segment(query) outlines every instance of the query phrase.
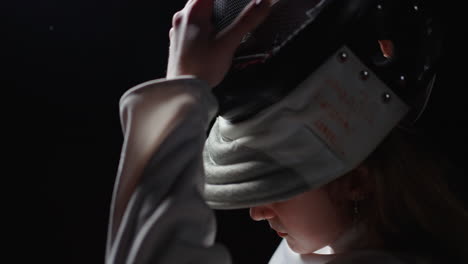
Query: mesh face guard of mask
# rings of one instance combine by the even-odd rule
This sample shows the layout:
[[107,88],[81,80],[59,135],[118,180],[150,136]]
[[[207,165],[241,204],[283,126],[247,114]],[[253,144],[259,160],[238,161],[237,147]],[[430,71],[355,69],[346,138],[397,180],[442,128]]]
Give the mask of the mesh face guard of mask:
[[[263,24],[245,36],[234,57],[232,68],[223,82],[212,90],[220,103],[219,116],[213,126],[205,146],[204,157],[206,175],[205,198],[211,207],[221,209],[243,208],[283,200],[310,189],[317,188],[352,170],[367,157],[396,125],[411,129],[424,110],[432,90],[441,44],[440,29],[428,3],[424,5],[418,1],[396,0],[379,1],[313,0],[280,0],[274,2],[269,16]],[[250,0],[216,0],[213,18],[217,29],[221,30],[232,22]],[[393,46],[391,56],[384,56],[379,45],[379,40],[390,41]]]

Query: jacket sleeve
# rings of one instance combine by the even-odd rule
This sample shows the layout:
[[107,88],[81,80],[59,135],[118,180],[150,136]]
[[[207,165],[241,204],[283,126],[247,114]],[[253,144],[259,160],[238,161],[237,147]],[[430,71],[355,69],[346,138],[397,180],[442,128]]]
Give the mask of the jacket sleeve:
[[220,245],[215,245],[216,221],[213,211],[207,206],[202,197],[204,172],[202,158],[202,151],[209,123],[216,113],[217,103],[207,84],[190,76],[185,76],[175,80],[156,80],[145,83],[131,89],[123,95],[120,101],[120,115],[124,138],[112,200],[106,249],[106,263],[221,263],[231,263],[228,251]]

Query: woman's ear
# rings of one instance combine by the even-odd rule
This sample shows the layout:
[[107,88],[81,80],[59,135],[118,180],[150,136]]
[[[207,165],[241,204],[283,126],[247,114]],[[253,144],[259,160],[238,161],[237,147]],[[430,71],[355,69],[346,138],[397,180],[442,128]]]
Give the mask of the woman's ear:
[[348,200],[358,201],[363,200],[372,192],[374,184],[374,180],[371,176],[370,170],[365,164],[361,164],[349,173],[348,177],[345,180],[344,187],[343,191],[345,196]]
[[367,194],[369,194],[373,189],[374,184],[368,168],[366,165],[361,164],[357,167],[348,173],[331,182],[325,186],[331,200],[338,205],[346,205],[349,201],[362,200],[366,198]]
[[364,164],[362,164],[357,167],[348,173],[324,186],[327,191],[330,198],[337,206],[348,206],[350,201],[359,201],[363,200],[367,198],[372,194],[375,187],[375,180],[371,175],[369,167]]

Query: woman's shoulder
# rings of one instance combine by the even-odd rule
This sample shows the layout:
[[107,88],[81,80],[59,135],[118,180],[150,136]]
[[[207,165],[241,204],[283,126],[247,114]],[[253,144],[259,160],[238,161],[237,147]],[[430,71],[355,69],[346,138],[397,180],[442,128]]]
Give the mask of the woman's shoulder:
[[426,258],[419,256],[401,253],[396,253],[388,251],[380,250],[358,250],[340,256],[336,258],[332,261],[326,264],[388,264],[434,264]]

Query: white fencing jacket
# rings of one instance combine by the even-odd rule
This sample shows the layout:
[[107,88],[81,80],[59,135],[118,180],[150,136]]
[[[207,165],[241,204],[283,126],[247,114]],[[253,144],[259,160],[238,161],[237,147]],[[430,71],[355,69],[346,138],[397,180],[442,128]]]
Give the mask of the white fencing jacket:
[[[160,79],[141,84],[127,91],[120,100],[120,115],[124,138],[111,207],[106,250],[106,264],[135,263],[175,264],[182,263],[231,263],[229,252],[224,246],[215,244],[216,224],[214,212],[207,206],[202,196],[204,181],[204,172],[202,154],[208,128],[217,111],[217,102],[207,84],[190,76],[185,76],[172,80]],[[320,257],[303,257],[291,251],[283,241],[269,262],[273,264],[290,263],[318,264],[327,263],[403,263],[391,255],[384,253],[366,253],[357,256],[359,262],[351,258],[342,259],[332,256]]]

